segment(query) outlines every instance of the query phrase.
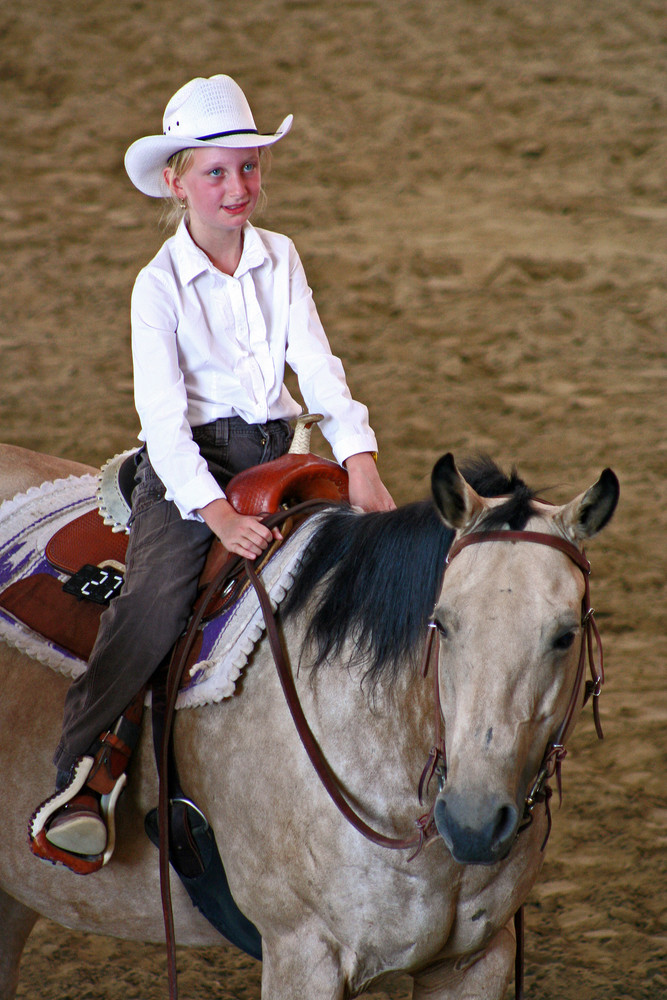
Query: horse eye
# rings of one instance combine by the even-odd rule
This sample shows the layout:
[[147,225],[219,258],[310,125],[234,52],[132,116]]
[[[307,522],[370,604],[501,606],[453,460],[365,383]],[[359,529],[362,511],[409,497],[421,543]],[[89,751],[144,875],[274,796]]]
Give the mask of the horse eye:
[[554,649],[562,651],[569,649],[573,644],[575,637],[575,632],[571,630],[556,637],[553,643]]
[[440,621],[436,619],[432,619],[429,626],[436,629],[442,637],[447,638],[449,634],[447,627]]

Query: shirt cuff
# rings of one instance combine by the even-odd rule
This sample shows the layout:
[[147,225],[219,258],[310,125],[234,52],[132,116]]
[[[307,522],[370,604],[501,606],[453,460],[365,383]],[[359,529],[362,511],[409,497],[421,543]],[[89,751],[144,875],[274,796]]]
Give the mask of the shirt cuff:
[[215,500],[225,498],[225,494],[213,476],[207,471],[201,475],[196,477],[188,483],[178,489],[178,495],[168,498],[173,500],[184,519],[202,521],[203,519],[197,512]]
[[346,459],[356,454],[368,452],[373,453],[377,455],[378,448],[377,441],[374,434],[371,432],[364,434],[344,437],[337,441],[331,445],[334,456],[340,465],[343,465]]

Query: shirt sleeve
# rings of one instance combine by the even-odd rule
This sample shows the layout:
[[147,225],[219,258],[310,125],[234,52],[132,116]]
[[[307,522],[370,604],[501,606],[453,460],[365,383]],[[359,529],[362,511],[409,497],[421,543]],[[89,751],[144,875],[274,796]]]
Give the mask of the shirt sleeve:
[[139,273],[133,290],[131,304],[132,348],[134,375],[135,404],[141,423],[141,439],[145,441],[152,465],[165,486],[167,499],[173,500],[185,519],[201,519],[196,511],[224,494],[200,453],[187,419],[188,402],[183,375],[180,367],[177,336],[178,319],[175,282],[160,270],[148,268]]
[[301,393],[309,412],[320,412],[325,416],[320,427],[331,447],[337,461],[341,464],[352,455],[364,452],[377,452],[377,440],[369,424],[368,408],[352,398],[346,379],[342,363],[332,352],[316,308],[303,266],[295,247],[290,242],[290,310],[286,361],[297,376]]

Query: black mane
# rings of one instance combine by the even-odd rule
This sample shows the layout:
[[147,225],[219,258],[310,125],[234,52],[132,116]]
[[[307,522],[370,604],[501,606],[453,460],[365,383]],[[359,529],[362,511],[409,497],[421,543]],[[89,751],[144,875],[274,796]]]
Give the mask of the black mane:
[[[308,627],[308,638],[315,645],[315,668],[340,653],[348,637],[354,640],[355,651],[349,666],[365,662],[365,679],[373,686],[384,676],[391,683],[404,660],[416,665],[420,655],[423,636],[441,586],[446,555],[455,534],[444,525],[432,500],[412,503],[388,513],[358,514],[347,508],[337,508],[327,513],[310,543],[296,580],[281,609],[286,616],[300,612],[317,590],[315,609]],[[487,514],[481,527],[491,529],[507,524],[520,531],[532,513],[530,503],[534,495],[513,470],[508,477],[486,456],[465,463],[460,469],[467,482],[483,497],[508,496],[507,502]]]

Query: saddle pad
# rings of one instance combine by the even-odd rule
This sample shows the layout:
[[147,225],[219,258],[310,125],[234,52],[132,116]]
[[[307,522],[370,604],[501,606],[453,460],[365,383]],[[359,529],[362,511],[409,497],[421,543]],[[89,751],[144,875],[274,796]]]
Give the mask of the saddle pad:
[[[38,576],[37,588],[44,586],[43,575],[52,578],[54,583],[45,583],[50,593],[61,587],[69,574],[63,576],[50,564],[46,556],[46,545],[58,530],[83,514],[92,513],[97,517],[95,496],[98,478],[92,474],[45,483],[2,503],[0,507],[0,593],[7,593],[11,602],[14,596],[7,590],[11,585],[34,576]],[[0,606],[0,638],[43,663],[71,677],[78,677],[85,669],[85,663],[71,650],[60,646],[55,642],[45,640]],[[51,616],[57,620],[57,607]],[[68,595],[62,595],[70,600],[76,600]]]

